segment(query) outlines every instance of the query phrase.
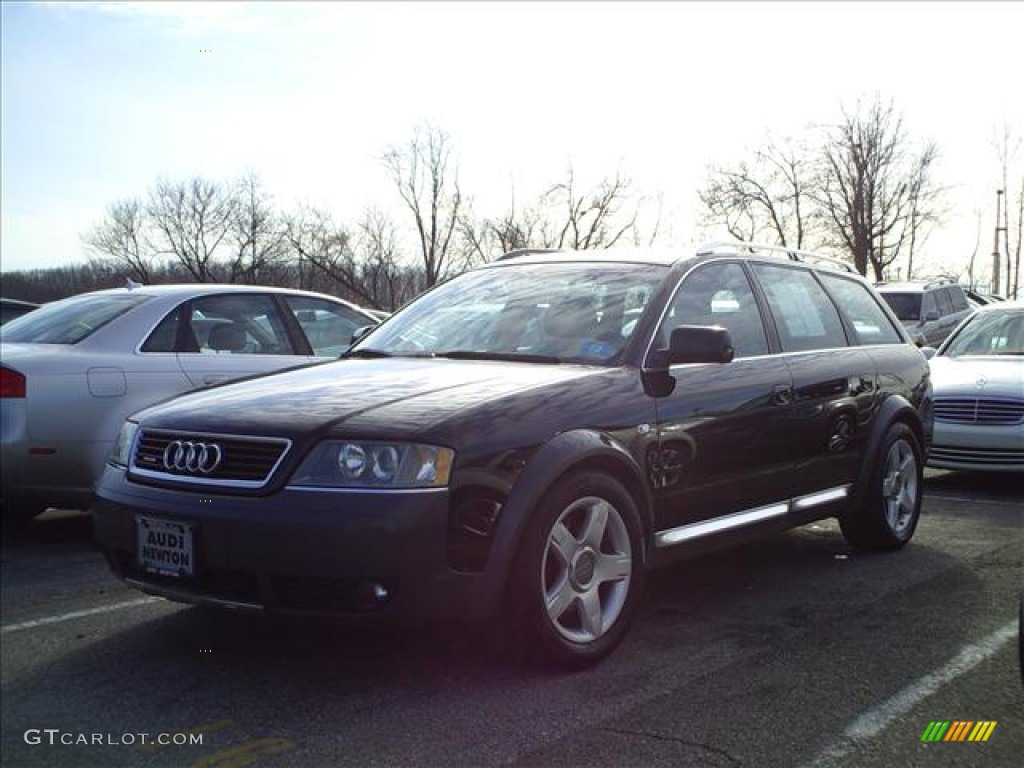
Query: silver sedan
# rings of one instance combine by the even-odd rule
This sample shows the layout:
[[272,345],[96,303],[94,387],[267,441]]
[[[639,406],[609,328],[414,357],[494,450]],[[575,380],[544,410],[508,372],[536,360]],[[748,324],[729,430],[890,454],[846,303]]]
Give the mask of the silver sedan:
[[194,284],[132,287],[83,294],[49,304],[7,324],[0,331],[0,447],[3,518],[8,523],[30,518],[49,507],[88,508],[93,488],[125,417],[141,408],[192,389],[335,357],[348,347],[355,329],[378,322],[366,311],[331,296],[294,290],[252,286]]
[[1024,302],[997,302],[982,306],[956,329],[930,361],[935,403],[934,437],[928,466],[944,469],[1024,472]]

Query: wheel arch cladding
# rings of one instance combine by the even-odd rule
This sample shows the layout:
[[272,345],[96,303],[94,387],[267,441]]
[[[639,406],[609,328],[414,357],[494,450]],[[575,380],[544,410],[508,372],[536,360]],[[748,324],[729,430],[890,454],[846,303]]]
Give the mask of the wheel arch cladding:
[[653,496],[644,481],[644,474],[626,448],[605,434],[591,430],[575,430],[559,434],[535,452],[513,487],[504,505],[487,569],[487,590],[495,602],[499,601],[508,581],[510,569],[531,514],[548,489],[567,473],[581,468],[605,472],[621,484],[634,500],[644,526],[642,559],[646,563],[653,522]]

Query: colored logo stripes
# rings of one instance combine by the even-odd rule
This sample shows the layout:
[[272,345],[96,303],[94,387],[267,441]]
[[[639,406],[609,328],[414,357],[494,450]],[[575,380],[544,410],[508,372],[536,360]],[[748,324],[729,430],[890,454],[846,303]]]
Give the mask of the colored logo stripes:
[[965,741],[978,742],[987,741],[997,725],[997,721],[931,721],[920,738],[921,742],[961,742]]

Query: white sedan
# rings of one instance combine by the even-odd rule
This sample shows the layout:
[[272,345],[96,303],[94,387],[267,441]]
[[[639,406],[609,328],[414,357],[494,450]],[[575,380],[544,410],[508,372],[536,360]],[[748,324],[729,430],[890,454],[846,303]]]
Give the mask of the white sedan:
[[187,391],[250,375],[262,374],[336,357],[349,346],[354,330],[378,323],[366,310],[324,294],[257,286],[191,284],[131,287],[88,293],[57,301],[4,325],[0,333],[0,453],[4,522],[24,521],[49,507],[89,508],[93,488],[125,417],[143,407]]
[[935,414],[933,443],[928,462],[929,466],[943,469],[1024,472],[1024,302],[997,302],[982,306],[956,329],[930,361],[934,393]]

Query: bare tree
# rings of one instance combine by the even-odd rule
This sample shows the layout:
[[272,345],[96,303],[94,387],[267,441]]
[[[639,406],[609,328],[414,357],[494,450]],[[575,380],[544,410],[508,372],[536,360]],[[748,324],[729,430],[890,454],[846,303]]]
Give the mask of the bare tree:
[[404,268],[399,262],[396,227],[393,221],[383,212],[376,208],[367,208],[360,222],[357,245],[360,255],[360,278],[367,291],[373,298],[370,303],[373,307],[392,311],[412,298],[416,291],[416,277],[409,268]]
[[731,236],[741,240],[770,240],[779,245],[803,248],[814,225],[814,213],[811,185],[814,179],[813,163],[802,143],[792,139],[776,140],[769,138],[768,143],[753,153],[752,161],[742,161],[733,169],[715,167],[710,170],[708,184],[698,193],[705,210],[705,222],[713,226],[723,226]]
[[85,246],[103,261],[116,270],[126,272],[126,276],[143,283],[151,283],[155,264],[154,256],[146,240],[144,231],[146,226],[145,210],[141,201],[135,197],[109,204],[104,220],[82,239]]
[[234,185],[234,201],[230,223],[234,253],[227,267],[229,282],[264,283],[277,264],[287,255],[288,246],[284,224],[272,206],[272,200],[265,191],[258,176],[250,172],[241,177]]
[[190,181],[174,183],[160,179],[151,191],[146,211],[157,239],[154,245],[157,252],[176,259],[198,283],[220,280],[216,252],[231,230],[236,213],[236,200],[227,186],[196,177]]
[[911,152],[901,116],[895,113],[892,104],[884,105],[876,98],[868,108],[844,114],[843,122],[830,131],[822,152],[823,164],[816,194],[834,242],[850,251],[857,271],[866,276],[869,265],[877,281],[883,279],[885,269],[899,257],[904,247],[920,238],[936,220],[942,191],[932,180],[938,152],[934,142],[926,142],[918,153]]
[[582,192],[577,188],[574,169],[570,166],[564,180],[552,186],[541,198],[541,204],[553,210],[541,227],[542,247],[570,248],[575,250],[608,248],[618,244],[624,237],[635,239],[640,205],[635,204],[626,209],[631,197],[632,181],[618,172],[613,177],[604,179],[592,190]]
[[517,207],[515,191],[513,187],[510,208],[503,215],[493,218],[477,218],[471,207],[467,206],[460,217],[459,226],[460,236],[468,253],[468,258],[471,263],[485,263],[503,254],[514,250],[540,246],[542,239],[540,235],[543,219],[537,205],[521,209]]
[[344,227],[334,222],[330,214],[322,209],[304,207],[286,219],[285,234],[288,244],[299,262],[301,275],[306,270],[306,285],[314,285],[316,275],[327,279],[329,291],[360,304],[376,304],[374,294],[363,283],[359,264],[352,246],[352,237]]
[[413,217],[426,288],[431,287],[449,274],[453,252],[453,242],[463,202],[456,170],[451,167],[451,153],[448,135],[438,128],[417,128],[408,144],[401,148],[392,148],[384,155],[383,162],[395,185],[403,202]]

